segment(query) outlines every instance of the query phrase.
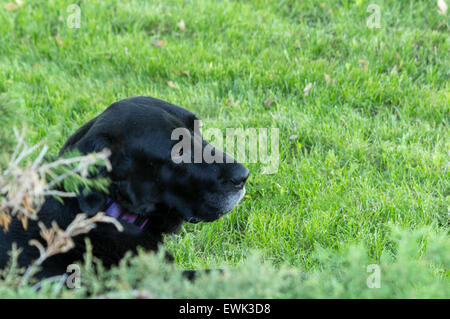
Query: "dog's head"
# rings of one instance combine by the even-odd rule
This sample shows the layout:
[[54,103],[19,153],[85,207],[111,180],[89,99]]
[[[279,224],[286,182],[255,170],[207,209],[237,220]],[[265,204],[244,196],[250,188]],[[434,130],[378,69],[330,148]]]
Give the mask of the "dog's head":
[[[87,123],[68,139],[61,150],[61,154],[70,149],[76,149],[85,154],[109,148],[112,153],[110,158],[112,169],[108,176],[111,180],[110,195],[94,192],[80,196],[80,208],[89,213],[94,213],[104,208],[106,202],[113,202],[126,212],[142,216],[158,215],[162,222],[167,218],[192,222],[216,220],[231,210],[243,198],[245,191],[245,183],[249,174],[248,169],[221,151],[215,148],[202,139],[199,132],[194,132],[196,118],[194,114],[182,108],[160,100],[148,97],[133,97],[112,104],[101,114]],[[173,139],[173,130],[181,128],[190,134],[192,150],[182,148],[174,152],[174,147],[179,141]],[[202,150],[206,147],[211,147],[215,158],[222,158],[223,161],[208,163],[204,161],[197,163],[194,159],[194,150],[195,145]],[[180,157],[193,159],[189,163],[185,160],[180,162]]]

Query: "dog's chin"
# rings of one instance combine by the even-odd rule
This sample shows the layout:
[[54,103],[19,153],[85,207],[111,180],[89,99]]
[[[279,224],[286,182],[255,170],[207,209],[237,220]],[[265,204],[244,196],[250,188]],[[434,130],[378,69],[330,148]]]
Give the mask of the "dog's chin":
[[[206,214],[202,215],[192,216],[185,218],[185,221],[191,223],[207,222],[211,222],[216,220],[220,218],[232,210],[241,200],[245,194],[245,187],[238,192],[234,192],[225,197],[222,201],[218,200],[216,196],[209,196],[208,201],[212,204],[209,206],[215,207],[215,213],[211,213],[210,211]],[[217,208],[217,203],[220,205]]]

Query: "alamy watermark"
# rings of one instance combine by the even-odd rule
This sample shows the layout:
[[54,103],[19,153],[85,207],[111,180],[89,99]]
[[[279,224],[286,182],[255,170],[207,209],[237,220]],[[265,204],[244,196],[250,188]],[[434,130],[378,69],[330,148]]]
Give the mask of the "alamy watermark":
[[67,7],[67,11],[69,14],[69,16],[67,18],[67,26],[72,29],[81,27],[81,8],[76,4],[72,4]]
[[[184,127],[177,128],[172,131],[171,139],[180,141],[173,146],[171,153],[173,163],[233,163],[235,159],[242,163],[260,163],[264,164],[261,170],[261,174],[272,174],[277,172],[279,164],[279,128],[226,128],[225,137],[221,130],[217,128],[210,128],[200,132],[201,124],[201,120],[194,120],[194,133],[192,137],[191,131]],[[211,144],[203,145],[203,137],[207,140],[214,139],[214,145]],[[228,154],[223,154],[221,150],[223,150]]]
[[374,4],[370,4],[367,8],[367,12],[373,12],[367,19],[366,23],[367,27],[371,29],[374,28],[381,28],[381,22],[380,24],[381,16],[381,9],[379,5]]
[[366,283],[368,287],[368,288],[372,289],[377,288],[381,288],[381,269],[379,265],[375,264],[371,264],[367,266],[366,271],[366,272],[371,273],[367,278]]
[[66,273],[68,273],[66,280],[66,284],[67,288],[72,289],[77,288],[81,288],[81,272],[80,267],[76,264],[69,264],[67,268]]

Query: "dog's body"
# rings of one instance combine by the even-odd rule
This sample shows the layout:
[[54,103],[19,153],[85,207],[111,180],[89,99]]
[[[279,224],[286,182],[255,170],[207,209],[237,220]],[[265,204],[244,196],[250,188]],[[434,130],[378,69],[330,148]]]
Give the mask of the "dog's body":
[[[93,248],[93,255],[102,260],[103,264],[108,267],[119,262],[127,251],[135,252],[138,246],[154,252],[162,241],[163,234],[177,231],[184,222],[212,221],[222,216],[233,208],[244,195],[248,170],[220,150],[214,149],[215,155],[224,159],[222,163],[181,163],[173,161],[173,147],[178,141],[172,140],[172,130],[181,127],[194,134],[194,125],[195,115],[185,109],[160,100],[148,97],[135,97],[113,103],[101,114],[84,125],[68,139],[62,148],[60,154],[72,149],[76,149],[85,154],[109,148],[112,154],[110,158],[112,171],[101,170],[100,174],[110,178],[109,194],[97,191],[83,192],[76,198],[65,199],[62,203],[49,196],[38,214],[39,220],[49,227],[54,220],[61,229],[66,229],[76,215],[83,212],[92,215],[100,211],[106,211],[109,215],[117,218],[124,228],[122,232],[118,231],[114,225],[107,223],[97,223],[97,227],[86,234],[75,237],[75,248],[66,253],[52,256],[43,263],[39,277],[48,277],[65,273],[69,264],[82,260],[85,249],[85,239],[89,237]],[[30,239],[41,240],[37,223],[32,220],[25,231],[20,221],[14,218],[7,233],[0,231],[0,270],[4,267],[9,259],[7,252],[10,251],[14,242],[23,250],[19,257],[20,266],[25,267],[39,257],[39,251],[28,244]],[[198,145],[203,149],[211,145],[199,137],[192,139],[192,144]],[[194,158],[190,150],[183,149],[182,158]]]

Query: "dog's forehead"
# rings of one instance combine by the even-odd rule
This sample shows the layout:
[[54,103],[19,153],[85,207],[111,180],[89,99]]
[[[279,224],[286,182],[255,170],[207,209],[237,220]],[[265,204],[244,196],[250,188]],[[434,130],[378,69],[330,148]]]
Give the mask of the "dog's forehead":
[[104,112],[103,117],[109,121],[114,121],[119,127],[126,130],[144,130],[163,131],[172,130],[179,127],[183,127],[193,129],[194,121],[198,119],[193,113],[183,108],[160,100],[139,97],[137,98],[127,99],[113,104]]
[[186,128],[192,131],[194,130],[194,122],[197,118],[193,113],[180,107],[167,103],[163,104],[155,103],[144,99],[144,103],[116,103],[110,106],[104,113],[100,115],[95,125],[97,130],[105,135],[110,136],[112,140],[124,146],[131,152],[151,156],[161,155],[165,156],[170,153],[172,146],[172,134],[176,128]]

